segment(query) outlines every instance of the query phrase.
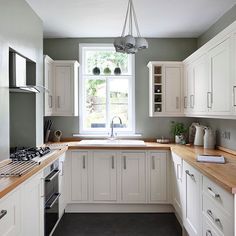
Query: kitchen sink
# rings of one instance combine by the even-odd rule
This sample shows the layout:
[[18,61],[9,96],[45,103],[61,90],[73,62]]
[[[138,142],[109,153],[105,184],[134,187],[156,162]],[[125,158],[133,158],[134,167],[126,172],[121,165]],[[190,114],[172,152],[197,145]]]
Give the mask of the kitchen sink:
[[90,146],[102,146],[107,147],[105,146],[114,147],[118,146],[121,147],[142,147],[146,146],[145,142],[142,140],[126,140],[116,139],[112,140],[106,139],[105,140],[99,139],[95,139],[93,140],[83,140],[79,142],[79,145]]

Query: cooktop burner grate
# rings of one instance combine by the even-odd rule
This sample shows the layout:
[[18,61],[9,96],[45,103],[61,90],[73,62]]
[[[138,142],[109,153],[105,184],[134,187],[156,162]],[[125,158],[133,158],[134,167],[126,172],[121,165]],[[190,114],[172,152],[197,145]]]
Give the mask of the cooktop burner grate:
[[34,167],[40,164],[34,161],[11,161],[11,162],[6,164],[2,166],[0,166],[0,177],[17,177],[21,176],[29,171]]

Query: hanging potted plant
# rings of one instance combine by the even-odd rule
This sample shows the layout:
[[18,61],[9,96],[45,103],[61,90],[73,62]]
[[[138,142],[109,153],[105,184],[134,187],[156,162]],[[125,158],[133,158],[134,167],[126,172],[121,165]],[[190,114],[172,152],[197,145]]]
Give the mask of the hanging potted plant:
[[187,129],[183,123],[177,122],[172,121],[171,124],[171,133],[175,138],[175,143],[178,144],[185,144],[186,142],[185,137],[187,130]]

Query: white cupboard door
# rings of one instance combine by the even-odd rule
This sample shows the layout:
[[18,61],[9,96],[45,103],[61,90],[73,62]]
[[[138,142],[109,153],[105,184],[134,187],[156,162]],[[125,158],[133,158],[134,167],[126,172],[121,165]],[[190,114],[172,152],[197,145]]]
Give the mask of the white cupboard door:
[[209,90],[209,106],[214,114],[222,115],[225,114],[230,114],[232,105],[231,99],[232,95],[231,85],[230,64],[230,39],[227,39],[209,51],[210,69],[210,86],[211,90]]
[[122,187],[122,201],[125,202],[145,202],[146,200],[146,154],[143,152],[123,152],[121,153],[122,163],[121,179]]
[[150,169],[150,202],[166,202],[167,200],[167,153],[165,152],[152,152],[154,153],[150,153],[149,163]]
[[202,219],[201,212],[201,177],[200,173],[191,166],[184,162],[183,167],[184,165],[184,219],[184,225],[189,235],[193,236],[197,236],[201,235],[201,217]]
[[95,151],[93,153],[93,200],[96,201],[116,201],[117,199],[117,161],[116,154],[115,152]]
[[71,154],[71,201],[87,201],[88,199],[88,152],[76,151],[72,151]]
[[168,113],[179,113],[181,112],[182,90],[182,65],[180,66],[165,65],[165,112]]
[[172,191],[173,197],[172,195],[173,205],[180,218],[183,219],[183,183],[183,177],[182,179],[183,173],[183,161],[179,156],[174,153],[172,153],[172,161],[173,187]]
[[2,198],[0,201],[0,235],[3,236],[16,236],[20,235],[21,225],[21,220],[20,211],[21,207],[20,200],[20,195],[19,190],[18,190],[6,195],[3,200]]
[[29,180],[22,186],[22,196],[21,194],[22,202],[22,216],[21,214],[22,222],[22,235],[29,235],[40,236],[44,235],[44,194],[42,190],[44,185],[43,177],[43,173],[42,172],[36,176],[34,176]]
[[193,67],[194,79],[195,87],[194,85],[195,90],[194,95],[195,93],[194,100],[194,109],[195,113],[202,114],[200,113],[206,114],[210,105],[209,102],[209,93],[208,95],[209,88],[208,69],[208,62],[207,57],[208,56],[204,55],[197,60],[193,63]]
[[55,114],[58,115],[63,115],[67,116],[68,115],[73,115],[73,105],[72,101],[73,97],[73,85],[72,81],[73,75],[73,67],[69,65],[68,66],[64,65],[55,65],[55,93],[56,105]]
[[53,67],[53,60],[47,56],[45,56],[44,63],[44,85],[47,90],[44,94],[44,115],[46,116],[50,116],[53,114],[53,110],[55,101],[54,96],[54,86]]

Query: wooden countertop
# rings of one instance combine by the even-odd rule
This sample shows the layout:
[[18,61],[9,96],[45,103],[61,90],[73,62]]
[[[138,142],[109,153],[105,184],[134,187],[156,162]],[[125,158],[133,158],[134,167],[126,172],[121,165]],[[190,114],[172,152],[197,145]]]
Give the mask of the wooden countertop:
[[[49,165],[54,161],[59,158],[59,156],[67,151],[68,147],[62,147],[45,160],[41,162],[41,164],[32,168],[30,171],[20,177],[1,177],[0,180],[0,199],[6,195],[8,193],[13,190],[22,183],[38,172],[43,169]],[[9,160],[5,160],[0,163],[0,165],[9,162]]]

